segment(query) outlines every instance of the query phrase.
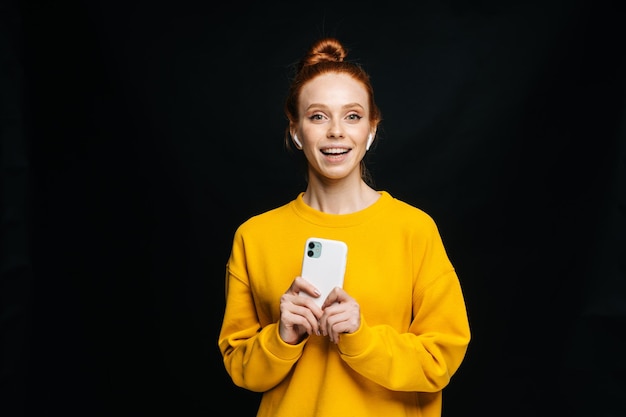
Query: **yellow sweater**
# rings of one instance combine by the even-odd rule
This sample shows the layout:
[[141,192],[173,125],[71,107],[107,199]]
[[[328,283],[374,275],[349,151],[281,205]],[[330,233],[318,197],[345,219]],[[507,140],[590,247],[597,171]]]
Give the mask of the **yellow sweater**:
[[[437,417],[441,416],[442,392],[464,358],[470,338],[470,330],[462,291],[457,275],[447,256],[437,228],[430,216],[382,191],[378,202],[361,211],[344,215],[326,214],[307,206],[300,195],[288,204],[253,217],[241,225],[235,233],[232,250],[226,269],[226,307],[218,342],[226,370],[236,385],[263,394],[257,417],[368,417],[389,417],[402,416]],[[310,336],[298,345],[288,345],[279,338],[278,327],[280,298],[300,271],[305,240],[310,236],[342,240],[348,244],[348,258],[343,288],[361,305],[361,328],[353,334],[342,334],[338,345],[330,343],[327,337]]]

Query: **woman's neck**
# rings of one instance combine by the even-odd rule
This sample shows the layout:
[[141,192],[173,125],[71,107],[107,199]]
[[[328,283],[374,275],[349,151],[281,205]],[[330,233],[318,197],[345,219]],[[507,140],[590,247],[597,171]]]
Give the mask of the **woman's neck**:
[[365,209],[377,201],[380,196],[378,192],[365,183],[360,178],[358,184],[341,182],[330,184],[324,183],[314,180],[309,182],[303,197],[304,202],[309,206],[320,211],[331,214],[350,214]]

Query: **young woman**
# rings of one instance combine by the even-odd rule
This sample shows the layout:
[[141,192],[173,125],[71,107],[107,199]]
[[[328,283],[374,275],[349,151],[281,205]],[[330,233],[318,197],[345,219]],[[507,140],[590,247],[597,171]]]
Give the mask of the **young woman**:
[[[299,65],[286,99],[285,110],[289,123],[285,140],[307,159],[307,188],[289,203],[251,218],[237,228],[226,270],[226,306],[218,342],[227,371],[236,385],[263,394],[257,416],[267,417],[330,416],[387,417],[403,416],[440,417],[443,391],[462,362],[471,336],[462,289],[433,219],[423,211],[371,187],[363,158],[373,142],[381,119],[368,75],[358,64],[345,60],[346,50],[338,40],[326,37],[313,44]],[[340,240],[349,246],[343,287],[335,287],[319,307],[310,296],[318,296],[317,288],[300,276],[305,240],[310,237]]]

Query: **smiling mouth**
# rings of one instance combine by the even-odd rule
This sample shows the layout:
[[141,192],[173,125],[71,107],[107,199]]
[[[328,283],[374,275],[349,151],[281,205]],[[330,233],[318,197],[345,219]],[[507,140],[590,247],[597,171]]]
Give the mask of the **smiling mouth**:
[[325,149],[321,151],[324,155],[331,156],[338,156],[343,155],[349,152],[350,150],[351,149],[339,148],[328,148],[330,149]]

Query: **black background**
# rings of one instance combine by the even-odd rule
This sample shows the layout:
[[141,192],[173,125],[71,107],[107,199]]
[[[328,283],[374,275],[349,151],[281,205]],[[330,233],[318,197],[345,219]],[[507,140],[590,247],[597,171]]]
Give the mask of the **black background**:
[[576,0],[539,2],[453,1],[350,3],[233,2],[219,5],[202,2],[4,2],[1,9],[2,199],[1,363],[0,416],[162,416],[254,415],[259,396],[234,387],[222,365],[216,342],[224,304],[224,268],[235,227],[248,217],[289,201],[304,187],[304,181],[282,143],[286,120],[281,110],[292,66],[313,40],[323,35],[337,36],[370,73],[384,120],[368,162],[378,188],[427,211],[437,222],[464,289],[473,336],[465,361],[444,392],[444,416],[626,416],[626,344],[626,299],[624,223],[625,182],[624,15],[614,2]]

